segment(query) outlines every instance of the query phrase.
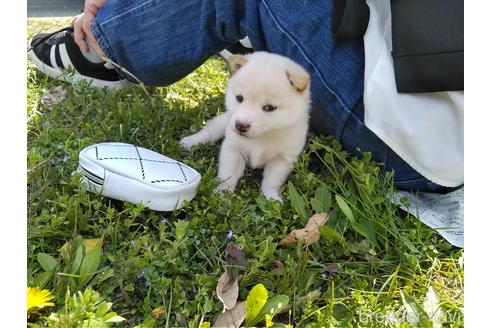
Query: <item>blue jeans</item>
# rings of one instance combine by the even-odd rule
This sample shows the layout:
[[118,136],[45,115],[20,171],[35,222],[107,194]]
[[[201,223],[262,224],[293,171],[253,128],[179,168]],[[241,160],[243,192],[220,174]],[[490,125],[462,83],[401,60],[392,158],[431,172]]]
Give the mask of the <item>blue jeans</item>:
[[449,189],[433,183],[415,171],[366,127],[363,122],[363,97],[364,51],[362,41],[335,43],[331,30],[332,0],[190,0],[184,1],[162,0],[108,0],[105,6],[100,9],[92,26],[93,33],[100,46],[108,57],[131,72],[147,85],[168,85],[184,77],[198,67],[208,58],[248,35],[254,50],[263,50],[287,56],[305,67],[311,74],[312,115],[311,125],[315,132],[332,135],[340,141],[346,150],[357,155],[356,148],[372,152],[374,159],[384,163],[383,170],[395,170],[395,184],[398,189],[443,192]]

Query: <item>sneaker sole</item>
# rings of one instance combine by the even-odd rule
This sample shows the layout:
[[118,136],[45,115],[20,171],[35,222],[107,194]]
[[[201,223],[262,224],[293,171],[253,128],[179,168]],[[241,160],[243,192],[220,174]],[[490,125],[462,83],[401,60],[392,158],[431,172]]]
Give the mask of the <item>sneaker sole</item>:
[[[32,49],[28,52],[35,66],[42,72],[46,75],[54,79],[64,81],[72,84],[80,81],[84,81],[88,82],[92,86],[99,88],[105,88],[105,87],[117,90],[128,88],[134,86],[134,84],[126,80],[114,81],[108,81],[100,80],[92,78],[82,75],[75,71],[73,74],[68,74],[62,70],[54,68],[43,63],[36,55]],[[31,40],[29,40],[28,45],[29,49],[31,46]]]

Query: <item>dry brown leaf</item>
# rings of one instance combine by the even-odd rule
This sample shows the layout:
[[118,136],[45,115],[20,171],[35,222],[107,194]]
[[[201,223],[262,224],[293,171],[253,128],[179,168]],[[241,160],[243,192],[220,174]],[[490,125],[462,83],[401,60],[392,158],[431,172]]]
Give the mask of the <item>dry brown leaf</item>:
[[50,107],[54,104],[58,103],[64,100],[66,96],[66,92],[62,85],[58,86],[57,86],[50,89],[42,96],[41,101],[45,107],[49,108]]
[[340,269],[338,264],[332,263],[327,266],[326,270],[330,276],[334,278],[338,275],[339,269]]
[[246,315],[246,302],[243,301],[239,303],[233,308],[224,312],[220,313],[215,322],[213,327],[222,328],[239,328],[245,319]]
[[237,301],[239,288],[238,284],[238,280],[236,276],[236,278],[232,278],[227,269],[220,277],[216,288],[216,292],[217,296],[224,306],[223,312],[231,309],[235,307]]
[[225,267],[225,269],[228,273],[232,279],[237,277],[239,273],[239,268],[246,266],[246,258],[239,245],[233,244],[235,243],[230,243],[226,251],[225,256],[225,260],[227,264]]
[[329,218],[327,213],[316,213],[309,219],[305,227],[301,229],[297,229],[292,231],[279,242],[279,245],[286,245],[296,243],[300,240],[303,240],[306,245],[310,245],[314,243],[319,240],[320,236],[319,227],[324,225]]

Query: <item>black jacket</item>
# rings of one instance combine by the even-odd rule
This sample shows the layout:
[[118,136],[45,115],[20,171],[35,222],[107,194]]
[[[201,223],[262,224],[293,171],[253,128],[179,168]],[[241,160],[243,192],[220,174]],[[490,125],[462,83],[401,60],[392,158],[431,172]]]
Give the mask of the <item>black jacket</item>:
[[[391,0],[392,38],[393,47],[392,51],[397,91],[409,93],[464,90],[464,0]],[[369,9],[364,0],[333,0],[333,32],[337,40],[341,41],[363,37],[369,20]],[[389,0],[376,0],[380,1],[391,1]]]

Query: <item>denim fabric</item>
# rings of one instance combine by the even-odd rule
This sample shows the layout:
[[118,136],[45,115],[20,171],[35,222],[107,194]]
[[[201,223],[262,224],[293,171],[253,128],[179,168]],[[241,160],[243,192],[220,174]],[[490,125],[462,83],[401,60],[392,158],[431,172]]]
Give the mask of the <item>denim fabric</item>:
[[289,57],[307,69],[311,75],[312,113],[311,127],[318,133],[330,134],[339,139],[347,150],[357,155],[356,146],[363,151],[372,151],[375,159],[385,162],[385,170],[395,170],[396,187],[407,190],[438,191],[440,187],[425,179],[411,168],[364,126],[363,119],[356,113],[363,113],[362,101],[363,89],[364,59],[363,42],[358,40],[336,44],[331,30],[332,0],[193,0],[183,1],[161,0],[108,0],[105,6],[99,10],[92,27],[95,38],[107,56],[127,69],[147,85],[167,85],[181,79],[202,64],[207,58],[232,45],[238,40],[248,36],[255,50],[263,50]]

